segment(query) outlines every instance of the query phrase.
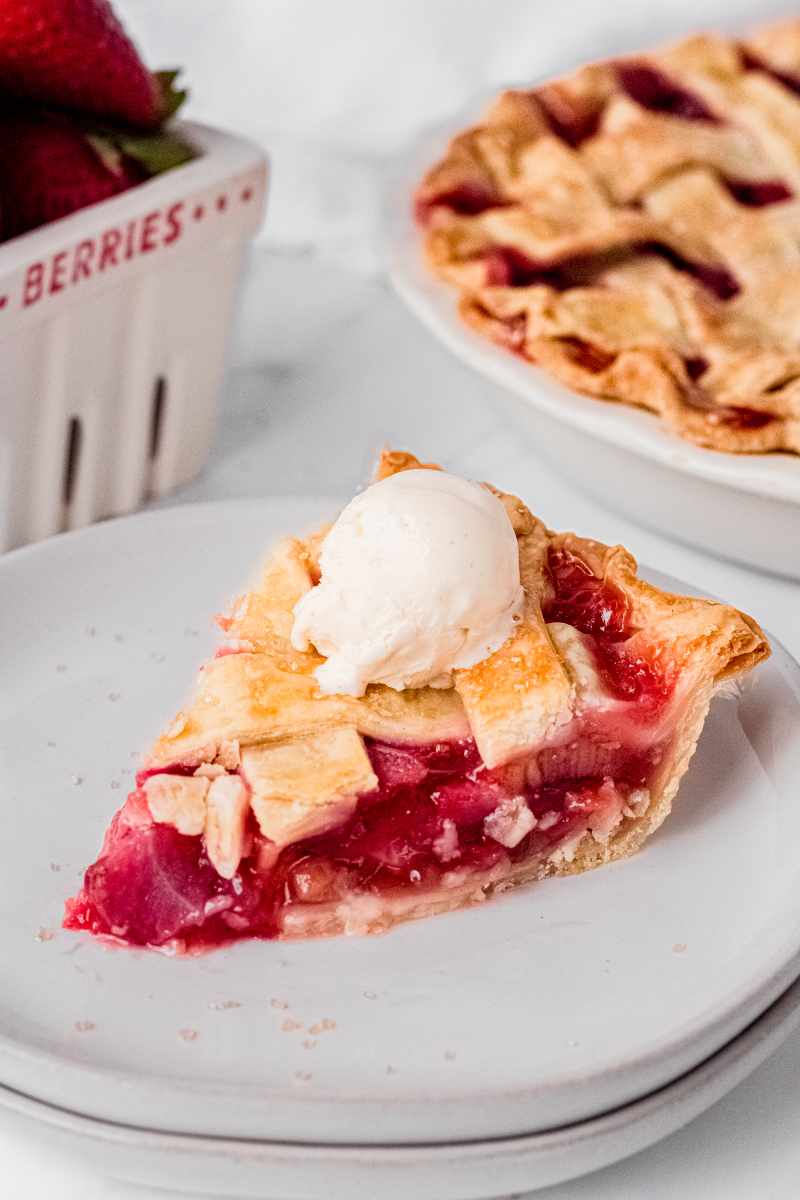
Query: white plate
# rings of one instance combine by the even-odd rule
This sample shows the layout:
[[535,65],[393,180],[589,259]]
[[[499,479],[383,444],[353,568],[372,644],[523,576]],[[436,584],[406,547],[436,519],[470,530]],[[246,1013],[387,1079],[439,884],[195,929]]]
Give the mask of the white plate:
[[432,277],[421,258],[421,236],[412,219],[411,197],[426,169],[439,158],[451,132],[472,123],[482,106],[472,106],[446,130],[428,131],[392,173],[386,191],[386,235],[390,277],[399,294],[422,321],[458,358],[507,390],[509,412],[533,434],[537,450],[551,458],[574,483],[630,517],[673,537],[766,570],[800,579],[800,455],[730,455],[697,447],[670,433],[653,414],[574,393],[551,376],[496,345],[466,326],[457,313],[457,291]]
[[599,1118],[546,1133],[490,1141],[429,1146],[328,1146],[206,1138],[166,1134],[105,1123],[51,1107],[0,1087],[0,1109],[4,1122],[26,1137],[46,1137],[48,1145],[89,1160],[94,1168],[116,1178],[157,1187],[212,1195],[257,1197],[261,1200],[350,1200],[361,1194],[387,1200],[406,1200],[409,1196],[434,1197],[438,1200],[475,1200],[530,1191],[572,1179],[632,1155],[676,1131],[717,1102],[773,1054],[800,1023],[800,985],[799,981],[742,1034],[690,1073],[652,1095]]
[[[178,705],[212,639],[209,618],[250,574],[250,567],[277,533],[310,527],[336,504],[285,499],[177,508],[110,522],[0,558],[0,789],[4,834],[0,850],[0,1083],[44,1101],[110,1121],[180,1132],[307,1142],[445,1142],[534,1132],[589,1118],[649,1093],[715,1052],[759,1015],[800,971],[800,830],[795,785],[800,771],[800,669],[779,647],[739,701],[717,701],[673,817],[637,858],[599,871],[531,887],[473,910],[403,926],[383,938],[243,944],[198,960],[175,960],[153,953],[110,950],[86,937],[57,932],[63,901],[75,889],[132,777],[134,758]],[[38,928],[56,931],[52,940],[36,941]],[[337,1027],[312,1032],[325,1019]]]

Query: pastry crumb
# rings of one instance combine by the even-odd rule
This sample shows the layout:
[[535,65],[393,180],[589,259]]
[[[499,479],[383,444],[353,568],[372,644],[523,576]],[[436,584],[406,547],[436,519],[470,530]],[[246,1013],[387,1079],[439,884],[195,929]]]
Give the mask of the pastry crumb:
[[54,932],[50,929],[41,926],[34,936],[36,941],[40,943],[48,942],[53,940],[55,936]]
[[326,1017],[309,1028],[309,1033],[316,1035],[328,1031],[332,1031],[336,1029],[337,1025],[335,1021],[327,1018]]
[[74,1022],[74,1030],[79,1033],[82,1033],[95,1031],[96,1027],[94,1022],[87,1020],[83,1020]]
[[289,1007],[288,1002],[275,998],[272,998],[270,1002],[273,1009],[288,1010]]
[[241,1002],[233,1000],[223,1000],[221,1001],[210,1001],[208,1007],[213,1011],[224,1011],[241,1008],[242,1006]]
[[197,1040],[199,1036],[198,1030],[187,1028],[185,1028],[178,1031],[178,1035],[184,1042],[193,1042]]
[[288,1017],[282,1024],[280,1029],[284,1032],[295,1032],[304,1028],[303,1023]]
[[687,950],[687,944],[683,943],[675,943],[672,947],[673,953],[678,954],[684,954]]
[[295,1072],[294,1077],[297,1081],[306,1082],[310,1081],[313,1077],[310,1072],[299,1070]]
[[302,1042],[303,1048],[310,1050],[316,1047],[318,1043],[315,1039],[311,1038],[307,1038]]

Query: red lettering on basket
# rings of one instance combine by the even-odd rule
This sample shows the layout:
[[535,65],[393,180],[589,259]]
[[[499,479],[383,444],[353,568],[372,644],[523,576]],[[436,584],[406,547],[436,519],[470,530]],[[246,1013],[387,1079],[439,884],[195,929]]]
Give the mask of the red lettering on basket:
[[147,253],[155,250],[159,247],[158,234],[158,225],[161,215],[160,211],[154,211],[147,214],[143,221],[140,245],[140,249],[142,253]]
[[169,245],[176,241],[181,235],[183,228],[183,218],[184,202],[180,201],[170,206],[166,213],[167,231],[163,239],[163,245]]
[[162,209],[154,210],[119,227],[109,227],[96,237],[83,239],[73,246],[57,252],[45,261],[37,261],[30,264],[25,273],[22,289],[22,308],[37,304],[46,294],[56,294],[93,277],[97,272],[103,272],[133,259],[142,254],[148,254],[173,244],[181,238],[184,232],[187,212],[196,212],[191,202],[180,200]]
[[115,266],[118,265],[117,253],[122,239],[122,234],[119,229],[114,228],[104,231],[102,236],[100,256],[98,268],[101,272],[109,265]]
[[135,251],[135,236],[138,224],[138,220],[131,220],[126,227],[124,257],[127,262],[134,257]]
[[43,289],[44,275],[44,264],[41,262],[37,262],[30,265],[26,273],[23,294],[23,306],[27,307],[37,302],[41,297]]
[[92,263],[96,247],[96,241],[89,239],[85,239],[78,244],[75,251],[71,281],[72,285],[76,283],[82,278],[90,278],[92,273]]
[[61,251],[53,257],[51,264],[49,291],[52,294],[62,291],[66,285],[68,251]]

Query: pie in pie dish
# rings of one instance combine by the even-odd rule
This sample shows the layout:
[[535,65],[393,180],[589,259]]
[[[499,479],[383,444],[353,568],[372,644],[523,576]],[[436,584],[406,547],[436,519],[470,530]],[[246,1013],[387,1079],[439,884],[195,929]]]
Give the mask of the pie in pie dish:
[[[425,686],[375,683],[336,693],[322,687],[327,660],[298,634],[300,615],[325,584],[333,532],[283,540],[271,554],[257,584],[218,619],[226,639],[203,669],[194,696],[156,743],[65,916],[65,926],[133,944],[189,953],[245,937],[280,938],[383,931],[397,922],[456,909],[528,881],[586,870],[633,854],[664,820],[694,751],[713,695],[720,686],[746,673],[770,653],[767,641],[754,620],[721,603],[668,594],[640,579],[628,551],[546,528],[516,497],[458,479],[496,510],[488,515],[513,551],[518,601],[503,610],[510,623],[506,640],[470,665],[459,666]],[[401,491],[385,492],[401,475],[423,504],[441,504],[431,468],[405,453],[386,451],[374,484],[357,501],[383,493],[402,508]],[[456,605],[471,587],[465,576],[445,580]]]
[[436,276],[460,290],[460,314],[471,327],[508,350],[537,364],[580,393],[650,409],[677,435],[716,450],[746,453],[800,449],[800,23],[794,20],[739,41],[711,35],[696,36],[660,51],[585,66],[569,76],[530,90],[506,91],[492,104],[481,123],[453,138],[442,160],[429,171],[416,192],[416,216],[424,232],[425,259]]

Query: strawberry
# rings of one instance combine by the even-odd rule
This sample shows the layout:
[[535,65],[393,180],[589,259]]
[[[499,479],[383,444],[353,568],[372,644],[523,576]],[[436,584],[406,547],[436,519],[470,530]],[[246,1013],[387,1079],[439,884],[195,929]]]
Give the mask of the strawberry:
[[184,95],[173,88],[175,72],[167,72],[156,75],[147,70],[107,0],[2,0],[0,7],[0,87],[6,94],[48,106],[63,107],[143,129],[157,128],[179,105]]
[[1,240],[5,240],[120,193],[152,176],[191,160],[197,152],[180,134],[169,130],[148,134],[133,135],[106,127],[94,129],[80,125],[64,114],[9,111],[0,116],[0,212]]
[[128,156],[101,152],[104,148],[93,138],[61,117],[14,115],[0,118],[0,210],[4,240],[122,192],[146,178],[145,169]]

